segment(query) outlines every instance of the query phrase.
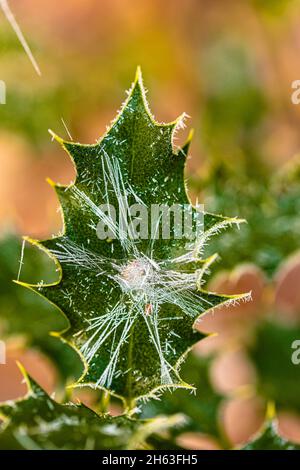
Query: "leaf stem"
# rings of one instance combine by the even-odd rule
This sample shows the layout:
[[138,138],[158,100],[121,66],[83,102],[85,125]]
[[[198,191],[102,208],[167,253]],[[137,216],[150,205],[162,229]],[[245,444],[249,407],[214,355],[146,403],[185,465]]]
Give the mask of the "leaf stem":
[[101,397],[99,405],[99,408],[101,413],[107,413],[109,410],[110,399],[110,395],[107,391],[103,391]]

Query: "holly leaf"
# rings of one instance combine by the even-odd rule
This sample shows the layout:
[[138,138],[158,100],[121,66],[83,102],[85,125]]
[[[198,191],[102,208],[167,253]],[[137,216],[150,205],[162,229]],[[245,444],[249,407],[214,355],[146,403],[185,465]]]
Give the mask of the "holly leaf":
[[[238,264],[251,262],[262,268],[271,277],[286,257],[299,248],[300,210],[299,158],[280,169],[279,175],[265,158],[264,145],[264,124],[268,117],[269,107],[264,90],[253,71],[256,66],[249,49],[232,39],[224,41],[222,37],[205,50],[203,57],[203,75],[202,79],[205,98],[201,112],[202,118],[202,141],[207,160],[207,166],[191,175],[190,183],[194,191],[205,195],[208,210],[227,215],[242,215],[247,221],[238,234],[232,230],[227,231],[223,236],[213,239],[207,247],[207,253],[222,252],[222,263],[216,263],[212,268],[213,273],[221,269],[232,269]],[[264,2],[256,1],[264,7],[270,3],[280,6],[287,3],[274,0]],[[229,78],[220,81],[220,76]],[[277,181],[280,176],[281,184]]]
[[[252,344],[250,345],[249,354],[257,370],[257,387],[258,393],[268,401],[275,401],[277,409],[282,409],[300,411],[300,371],[299,369],[297,347],[299,350],[300,326],[287,326],[275,321],[264,321],[257,329]],[[292,359],[295,355],[295,360]]]
[[53,450],[104,450],[148,448],[147,438],[160,439],[159,434],[166,431],[174,426],[181,425],[185,419],[180,415],[169,417],[160,416],[152,420],[137,420],[124,416],[113,417],[107,414],[99,415],[82,404],[59,404],[47,395],[45,391],[22,369],[28,385],[28,392],[26,397],[17,401],[0,404],[0,414],[5,419],[0,429],[0,448],[7,450],[38,450],[42,449]]
[[[70,328],[58,334],[79,351],[85,366],[85,372],[77,384],[101,388],[123,399],[130,408],[135,406],[136,400],[156,395],[166,388],[192,388],[179,377],[179,367],[189,349],[204,336],[193,327],[199,316],[219,305],[235,301],[240,296],[222,296],[203,290],[201,278],[213,259],[201,260],[202,249],[208,238],[224,227],[242,221],[210,214],[192,207],[186,193],[184,177],[184,168],[189,142],[180,150],[173,147],[174,134],[182,124],[183,116],[168,124],[158,124],[151,115],[146,100],[140,70],[120,112],[104,136],[94,146],[65,141],[54,135],[68,153],[76,166],[76,181],[66,187],[52,183],[61,204],[64,223],[63,233],[53,239],[40,242],[30,240],[53,258],[60,274],[58,282],[46,285],[23,285],[33,289],[58,307],[68,320]],[[184,231],[172,211],[175,204],[190,221],[194,233]],[[169,221],[157,209],[157,205],[166,210]]]
[[19,238],[11,233],[0,239],[0,328],[2,338],[8,338],[14,335],[23,335],[27,346],[37,348],[54,361],[60,373],[60,377],[64,382],[69,378],[79,378],[82,372],[82,365],[78,355],[69,346],[50,335],[51,331],[64,328],[66,323],[61,315],[56,312],[55,308],[35,294],[16,285],[11,281],[17,276],[18,270],[20,276],[35,282],[43,278],[46,282],[57,276],[53,269],[53,264],[49,258],[30,245],[23,246]]
[[300,446],[287,440],[279,435],[278,430],[278,423],[275,414],[274,404],[269,403],[268,407],[266,420],[261,429],[247,444],[239,450],[299,450]]
[[239,450],[300,450],[300,446],[287,440],[283,438],[278,434],[277,425],[276,421],[270,421],[265,425],[263,430],[252,441],[245,445],[246,446]]
[[[220,163],[213,168],[209,179],[206,183],[207,187],[206,195],[210,203],[210,210],[228,214],[243,214],[247,220],[238,235],[231,229],[221,237],[216,238],[207,246],[207,254],[217,251],[223,254],[221,265],[216,263],[214,271],[221,268],[232,269],[237,264],[250,262],[262,268],[271,278],[280,265],[288,256],[299,248],[299,236],[300,224],[299,220],[300,200],[300,161],[298,157],[283,168],[280,172],[273,174],[271,178],[261,177],[256,173],[252,174],[248,169],[239,171],[235,168],[227,168],[226,164]],[[259,168],[263,167],[263,161],[259,160]],[[241,171],[245,176],[241,179]],[[234,197],[238,192],[239,198]],[[270,169],[266,174],[270,175]]]

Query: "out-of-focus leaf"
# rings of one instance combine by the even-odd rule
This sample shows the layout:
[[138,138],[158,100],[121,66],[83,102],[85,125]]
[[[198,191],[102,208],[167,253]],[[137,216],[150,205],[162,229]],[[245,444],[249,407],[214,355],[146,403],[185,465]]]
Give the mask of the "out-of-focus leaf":
[[267,102],[259,81],[255,59],[241,44],[227,37],[223,37],[204,50],[203,59],[203,68],[204,104],[201,112],[202,128],[202,137],[205,149],[209,156],[210,165],[218,164],[221,160],[225,162],[242,176],[243,170],[247,169],[248,174],[258,173],[262,174],[265,169],[263,165],[259,164],[259,144],[261,137],[259,131],[267,111]]
[[267,420],[262,429],[254,438],[239,450],[300,450],[300,446],[285,439],[278,434],[278,427],[276,419]]
[[277,176],[262,151],[266,136],[264,123],[268,115],[270,105],[266,100],[259,76],[259,68],[255,58],[245,47],[233,40],[221,37],[204,55],[203,67],[205,99],[202,114],[202,129],[204,148],[207,157],[207,168],[205,174],[192,177],[191,182],[195,191],[201,191],[207,210],[228,215],[243,215],[247,221],[238,234],[230,230],[221,237],[213,239],[208,247],[207,254],[218,252],[222,255],[222,263],[211,266],[214,273],[221,268],[230,269],[243,262],[253,262],[271,276],[282,261],[299,247],[300,217],[300,195],[299,172],[295,171],[292,185],[284,184],[274,185]]
[[254,5],[258,12],[269,16],[273,18],[278,18],[278,20],[282,20],[282,16],[290,7],[297,6],[297,0],[252,0],[252,4]]
[[[262,268],[269,276],[273,275],[278,266],[286,257],[299,248],[300,218],[299,219],[300,207],[299,159],[288,165],[289,171],[276,174],[269,180],[257,180],[257,177],[238,178],[236,174],[227,167],[223,165],[213,171],[207,184],[208,204],[210,211],[220,211],[229,215],[235,213],[239,215],[242,211],[248,223],[242,226],[237,236],[231,229],[221,237],[213,239],[209,247],[208,254],[216,251],[222,253],[222,267],[231,269],[237,264],[245,262],[251,262]],[[211,269],[218,269],[217,265]]]
[[105,450],[147,448],[147,438],[160,432],[167,431],[169,427],[180,425],[183,420],[182,416],[164,417],[157,417],[153,420],[139,421],[124,416],[114,417],[107,415],[99,415],[83,405],[66,404],[62,405],[56,402],[47,395],[30,377],[26,376],[28,387],[28,393],[25,398],[14,402],[8,402],[0,405],[0,413],[5,419],[0,429],[0,449],[13,449],[40,450],[38,449],[86,450],[107,449]]
[[286,326],[276,322],[269,321],[261,323],[253,337],[253,342],[250,347],[249,354],[257,370],[257,387],[258,393],[269,401],[273,401],[278,409],[288,409],[300,412],[300,365],[293,363],[292,356],[295,351],[292,346],[295,341],[300,339],[300,327]]
[[212,359],[201,357],[195,354],[190,354],[181,371],[183,377],[196,388],[195,394],[185,390],[177,390],[173,392],[166,392],[161,396],[159,401],[152,401],[143,406],[142,411],[142,416],[147,417],[152,417],[161,414],[172,415],[179,412],[184,414],[187,418],[186,424],[179,429],[172,432],[173,438],[184,432],[196,432],[210,435],[216,437],[222,445],[227,445],[226,439],[220,421],[219,411],[221,403],[224,398],[221,394],[217,393],[212,386],[209,373]]

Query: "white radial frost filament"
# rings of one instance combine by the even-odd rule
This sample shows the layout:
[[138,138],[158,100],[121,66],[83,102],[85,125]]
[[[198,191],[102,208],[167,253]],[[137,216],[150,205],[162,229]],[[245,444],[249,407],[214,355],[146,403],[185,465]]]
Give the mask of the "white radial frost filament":
[[144,316],[145,321],[147,325],[150,336],[155,347],[157,351],[159,357],[161,368],[161,383],[164,385],[171,385],[173,381],[171,377],[170,372],[173,368],[167,361],[164,356],[161,344],[159,331],[158,324],[158,318],[159,308],[156,306],[153,310],[153,315],[149,316]]

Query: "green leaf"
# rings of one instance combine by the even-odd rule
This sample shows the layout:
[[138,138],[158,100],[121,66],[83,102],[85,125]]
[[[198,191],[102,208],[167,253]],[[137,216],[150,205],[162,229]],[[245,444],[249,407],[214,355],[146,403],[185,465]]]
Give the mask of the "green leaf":
[[[36,348],[40,350],[54,361],[60,373],[61,379],[65,381],[69,378],[78,378],[82,372],[82,366],[78,355],[69,346],[50,335],[51,331],[64,328],[66,324],[62,316],[57,313],[54,307],[33,293],[18,286],[11,281],[18,275],[22,246],[20,239],[15,234],[8,234],[0,240],[0,322],[1,336],[6,338],[15,335],[23,335],[27,346]],[[49,258],[28,244],[24,248],[20,273],[21,277],[35,281],[42,279],[46,281],[57,277]]]
[[246,445],[240,450],[300,450],[300,446],[285,439],[278,435],[277,428],[277,423],[273,421],[269,421],[265,426],[263,430],[254,440],[250,442]]
[[300,326],[287,326],[275,321],[262,322],[256,331],[255,338],[249,349],[249,354],[257,370],[257,387],[258,393],[268,401],[275,401],[277,409],[300,411],[300,365],[293,363],[292,356],[296,351],[292,347],[293,343],[300,338]]
[[259,0],[251,0],[256,9],[258,13],[262,16],[264,16],[268,19],[272,18],[274,21],[274,19],[282,21],[286,13],[290,11],[288,10],[292,8],[297,5],[296,4],[295,0],[281,0],[283,1],[275,0],[267,0],[263,2]]
[[[265,146],[266,134],[265,123],[269,118],[270,106],[260,80],[258,64],[250,49],[234,38],[221,36],[205,49],[203,56],[203,82],[205,99],[201,111],[202,140],[208,164],[191,175],[190,183],[194,190],[206,197],[207,210],[228,215],[242,216],[248,221],[238,233],[230,230],[221,237],[215,238],[207,247],[207,254],[218,252],[222,254],[222,263],[216,263],[212,268],[213,272],[222,269],[232,269],[238,264],[251,262],[262,268],[271,277],[286,257],[299,248],[300,211],[299,157],[295,164],[298,168],[298,173],[294,171],[293,182],[284,175],[287,184],[280,186],[274,184],[278,177],[275,168],[265,154]],[[286,2],[275,0],[263,2],[256,0],[263,8],[268,4],[282,6]]]
[[[237,264],[251,262],[262,268],[270,277],[274,275],[278,267],[290,254],[299,249],[299,241],[300,221],[299,217],[300,205],[300,192],[299,175],[300,163],[298,158],[287,166],[284,170],[269,177],[270,169],[265,173],[268,177],[249,172],[247,168],[239,170],[230,168],[221,162],[213,168],[207,183],[207,191],[206,196],[209,202],[209,209],[228,214],[242,214],[247,220],[247,224],[243,225],[238,234],[230,230],[221,237],[215,238],[207,248],[207,255],[216,251],[222,253],[222,263],[216,265],[216,269],[233,269]],[[256,165],[261,169],[262,163],[260,159]],[[240,195],[236,199],[236,194]]]
[[99,415],[82,404],[60,404],[51,399],[25,372],[25,377],[28,384],[28,393],[25,398],[14,402],[8,402],[0,405],[0,413],[5,419],[0,429],[0,449],[16,449],[37,450],[41,449],[84,450],[93,450],[102,449],[106,450],[148,448],[147,438],[160,439],[159,435],[155,437],[156,433],[165,432],[171,427],[179,425],[183,422],[183,418],[179,415],[168,418],[161,416],[151,420],[138,421],[125,416],[112,417],[108,415]]
[[275,413],[274,405],[270,402],[268,406],[267,415],[266,420],[260,431],[247,444],[239,450],[299,450],[300,446],[285,439],[279,435],[278,430],[278,423],[276,418]]
[[216,437],[223,445],[227,445],[224,433],[221,427],[219,412],[221,404],[224,398],[221,394],[217,393],[212,386],[209,373],[211,364],[211,358],[204,358],[194,354],[190,354],[183,366],[181,372],[184,379],[195,386],[196,392],[192,393],[186,390],[176,390],[172,393],[168,392],[164,393],[159,401],[152,401],[145,405],[142,410],[142,416],[149,418],[158,414],[171,415],[181,412],[187,417],[186,424],[172,432],[172,436],[177,436],[183,432],[194,432],[206,434]]
[[[179,377],[179,366],[188,350],[204,336],[195,330],[194,325],[199,316],[219,305],[235,300],[238,296],[222,296],[204,291],[201,286],[201,278],[213,259],[202,261],[201,256],[205,242],[223,227],[240,221],[202,212],[204,231],[192,243],[188,236],[177,237],[178,224],[172,219],[169,239],[158,237],[160,217],[152,217],[151,222],[155,229],[150,236],[136,240],[128,234],[124,235],[119,219],[135,203],[150,212],[154,204],[164,204],[170,208],[174,203],[183,209],[188,205],[194,226],[201,213],[191,206],[185,190],[184,168],[189,142],[181,149],[174,149],[172,142],[175,132],[182,124],[182,116],[168,125],[155,122],[149,111],[139,69],[136,79],[118,116],[104,136],[95,145],[83,145],[65,141],[55,136],[74,161],[77,174],[75,183],[65,187],[53,183],[62,207],[64,220],[63,235],[40,243],[30,240],[54,258],[61,279],[54,284],[24,285],[33,289],[57,306],[69,321],[70,328],[60,333],[62,337],[80,352],[86,371],[77,385],[88,385],[104,389],[122,398],[130,408],[138,399],[156,395],[166,388],[192,388]],[[108,239],[101,239],[96,235],[99,223],[107,225],[111,231]],[[109,204],[114,207],[107,214],[100,204]],[[113,209],[117,213],[114,220]]]

